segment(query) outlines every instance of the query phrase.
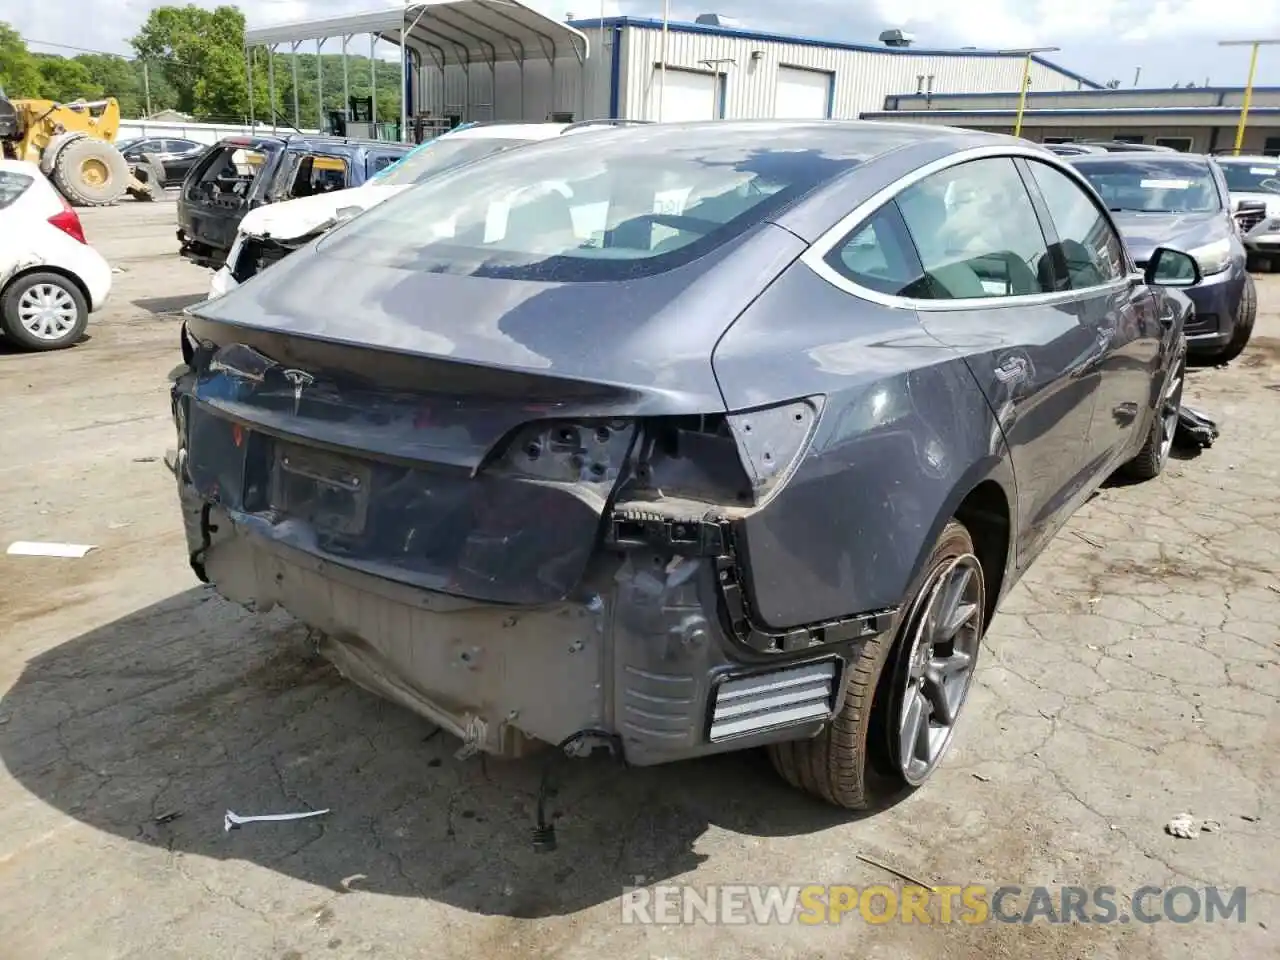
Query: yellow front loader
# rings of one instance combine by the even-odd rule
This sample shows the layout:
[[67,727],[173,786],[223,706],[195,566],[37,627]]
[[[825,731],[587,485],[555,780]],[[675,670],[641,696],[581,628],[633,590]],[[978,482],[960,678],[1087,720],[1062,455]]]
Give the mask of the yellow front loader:
[[28,161],[38,165],[70,203],[77,206],[99,206],[114,203],[127,193],[139,199],[156,200],[163,188],[163,172],[150,163],[132,167],[114,144],[120,123],[119,104],[114,98],[66,103],[37,99],[6,99],[0,91],[0,154],[8,158]]

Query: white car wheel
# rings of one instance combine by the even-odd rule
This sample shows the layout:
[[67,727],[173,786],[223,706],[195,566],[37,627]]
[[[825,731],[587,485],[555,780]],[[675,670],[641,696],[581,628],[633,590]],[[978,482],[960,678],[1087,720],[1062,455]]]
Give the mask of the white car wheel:
[[38,273],[19,278],[6,290],[0,302],[0,319],[6,336],[27,349],[44,351],[69,346],[80,339],[87,325],[88,307],[84,295],[74,283],[62,276],[50,273]]

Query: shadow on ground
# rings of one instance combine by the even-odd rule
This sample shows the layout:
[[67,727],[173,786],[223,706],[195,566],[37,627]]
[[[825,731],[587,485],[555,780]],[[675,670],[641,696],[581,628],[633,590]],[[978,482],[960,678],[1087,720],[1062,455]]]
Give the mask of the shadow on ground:
[[[344,886],[385,894],[431,898],[472,912],[534,918],[569,913],[612,899],[639,876],[651,883],[685,874],[704,860],[697,843],[710,826],[749,837],[805,834],[850,821],[851,815],[810,800],[784,786],[757,752],[657,768],[625,770],[604,758],[558,764],[553,801],[560,849],[546,855],[532,852],[531,825],[542,762],[453,758],[460,743],[414,715],[352,687],[309,651],[305,630],[282,615],[250,616],[199,587],[70,641],[32,660],[0,704],[0,756],[10,773],[33,795],[79,821],[121,837],[204,858],[244,860],[337,892]],[[329,807],[332,813],[314,820],[250,825],[224,833],[224,810],[244,815]]]
[[134,305],[153,314],[160,315],[172,314],[180,315],[182,310],[189,306],[201,302],[207,298],[206,294],[188,294],[160,297],[149,297],[139,298],[132,301]]

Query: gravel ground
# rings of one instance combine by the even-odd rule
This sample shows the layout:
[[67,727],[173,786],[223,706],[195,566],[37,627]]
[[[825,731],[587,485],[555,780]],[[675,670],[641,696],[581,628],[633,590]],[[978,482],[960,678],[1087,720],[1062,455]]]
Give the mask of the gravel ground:
[[[0,901],[0,940],[5,958],[376,957],[749,958],[1224,958],[1277,956],[1280,850],[1275,772],[1280,755],[1280,277],[1259,277],[1261,314],[1251,349],[1229,368],[1191,371],[1187,399],[1221,419],[1223,439],[1198,457],[1174,461],[1157,482],[1107,487],[1072,520],[1008,600],[989,633],[977,684],[953,753],[926,789],[875,817],[851,818],[793,795],[752,755],[626,773],[602,762],[568,765],[558,793],[560,851],[536,857],[528,837],[538,766],[452,757],[457,745],[414,716],[354,689],[308,653],[302,631],[282,616],[252,617],[200,588],[187,566],[172,481],[158,458],[172,442],[164,376],[178,359],[175,310],[200,298],[210,275],[177,259],[171,201],[87,212],[88,235],[120,269],[112,305],[91,322],[91,339],[71,351],[37,357],[0,351],[0,539],[70,540],[99,546],[82,561],[0,557]],[[932,883],[1113,885],[1123,897],[1140,886],[1247,887],[1247,918],[1213,923],[874,925],[853,917],[840,925],[646,926],[622,924],[618,895],[631,882],[880,884],[897,880],[854,855],[864,854]],[[333,808],[321,819],[223,832],[222,815],[310,807]],[[1182,811],[1219,820],[1221,829],[1186,841],[1167,836],[1164,823]]]

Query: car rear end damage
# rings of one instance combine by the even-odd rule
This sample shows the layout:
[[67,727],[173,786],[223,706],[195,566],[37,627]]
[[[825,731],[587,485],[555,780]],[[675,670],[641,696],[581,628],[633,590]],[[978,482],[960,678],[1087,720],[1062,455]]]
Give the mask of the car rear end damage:
[[516,757],[534,741],[558,743],[585,729],[617,735],[629,763],[650,764],[814,734],[838,709],[844,664],[855,644],[892,626],[894,611],[884,610],[784,631],[765,629],[753,614],[749,577],[735,543],[740,521],[768,506],[806,451],[822,411],[821,397],[743,413],[673,408],[654,391],[278,336],[192,316],[183,337],[186,362],[171,392],[180,445],[175,463],[194,569],[224,595],[260,611],[279,605],[323,634],[320,649],[350,680],[433,720],[477,750]]

